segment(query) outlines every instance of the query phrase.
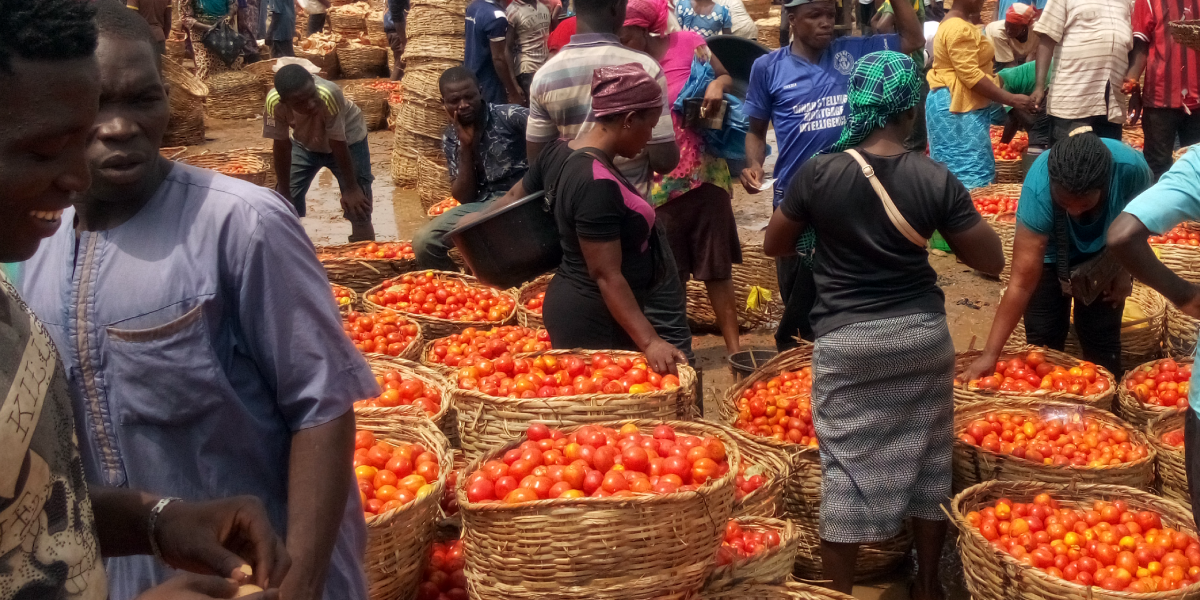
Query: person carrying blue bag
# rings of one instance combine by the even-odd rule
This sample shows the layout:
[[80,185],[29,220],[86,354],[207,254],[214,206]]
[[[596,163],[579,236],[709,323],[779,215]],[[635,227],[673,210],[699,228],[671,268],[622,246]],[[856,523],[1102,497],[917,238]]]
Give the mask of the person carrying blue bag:
[[[647,53],[659,63],[666,78],[675,136],[680,153],[679,165],[668,174],[655,176],[650,194],[650,202],[665,228],[667,240],[675,257],[681,283],[693,278],[704,283],[728,352],[732,354],[740,350],[738,322],[732,275],[732,264],[742,262],[741,249],[732,207],[732,178],[723,151],[731,147],[744,156],[743,141],[725,145],[721,137],[722,130],[703,130],[685,127],[683,104],[689,98],[701,98],[701,118],[718,115],[724,100],[732,79],[699,34],[688,31],[665,33],[668,19],[665,0],[629,0],[624,24],[620,31],[621,43],[630,48]],[[738,120],[727,116],[726,124]]]

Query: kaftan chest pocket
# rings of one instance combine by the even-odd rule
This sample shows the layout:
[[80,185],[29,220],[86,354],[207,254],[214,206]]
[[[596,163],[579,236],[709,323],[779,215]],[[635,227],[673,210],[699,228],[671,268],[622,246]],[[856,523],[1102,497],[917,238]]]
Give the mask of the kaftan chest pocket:
[[[110,404],[121,423],[131,425],[179,426],[191,424],[205,417],[233,397],[233,392],[212,348],[204,316],[205,303],[201,303],[161,325],[139,329],[107,328],[106,352],[107,372],[113,379],[106,382]],[[139,324],[146,323],[147,319],[141,318]]]

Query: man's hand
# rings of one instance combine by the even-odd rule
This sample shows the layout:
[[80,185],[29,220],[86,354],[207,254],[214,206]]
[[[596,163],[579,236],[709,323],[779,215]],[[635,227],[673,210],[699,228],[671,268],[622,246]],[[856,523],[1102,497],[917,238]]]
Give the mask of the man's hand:
[[1132,292],[1133,281],[1131,276],[1123,273],[1117,276],[1112,282],[1107,290],[1103,293],[1103,300],[1112,304],[1115,306],[1130,296]]
[[1143,102],[1140,87],[1135,86],[1129,93],[1129,100],[1128,104],[1129,120],[1129,125],[1136,125],[1142,116]]
[[183,16],[185,17],[181,17],[180,22],[181,27],[185,29],[190,29],[197,23],[195,19],[191,17]]
[[650,367],[656,372],[678,375],[677,363],[687,364],[687,358],[681,351],[661,338],[657,338],[648,345],[644,352]]
[[[161,511],[154,533],[163,559],[170,566],[195,573],[216,575],[218,580],[228,577],[238,584],[253,583],[265,589],[278,587],[290,566],[290,558],[282,540],[275,534],[261,501],[251,495],[204,502],[172,502]],[[247,563],[254,569],[252,578],[239,569]]]
[[760,188],[762,184],[763,174],[763,170],[761,165],[751,165],[743,169],[740,175],[740,181],[748,194],[757,194],[761,192]]
[[1031,111],[1035,112],[1039,112],[1045,109],[1043,102],[1045,98],[1045,89],[1041,87],[1036,87],[1028,97],[1032,105]]
[[974,361],[962,374],[957,377],[963,384],[991,375],[995,372],[998,357],[985,354]]
[[460,121],[457,111],[452,116],[453,121],[458,139],[462,148],[468,148],[473,149],[475,144],[476,128],[475,124],[465,125]]
[[[160,585],[150,589],[137,596],[135,600],[206,600],[214,598],[235,598],[239,589],[239,584],[233,580],[214,576],[183,573],[172,578]],[[241,596],[246,600],[277,600],[280,592],[276,589]]]
[[348,220],[360,222],[369,221],[371,214],[371,205],[364,191],[360,188],[342,193],[341,202],[345,216]]
[[1036,108],[1031,96],[1027,96],[1022,94],[1013,94],[1011,98],[1009,105],[1016,109],[1029,112],[1033,112]]

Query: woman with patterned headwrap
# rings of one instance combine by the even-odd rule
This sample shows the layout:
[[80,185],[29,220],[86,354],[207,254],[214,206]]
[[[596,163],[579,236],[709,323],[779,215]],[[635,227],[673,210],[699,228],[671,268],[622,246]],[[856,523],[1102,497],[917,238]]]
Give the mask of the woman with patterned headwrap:
[[[807,161],[791,182],[765,233],[764,250],[771,256],[792,254],[802,231],[811,226],[815,236],[814,278],[818,298],[810,314],[815,335],[812,407],[823,473],[820,531],[824,575],[836,590],[851,593],[858,544],[885,540],[899,534],[909,517],[916,542],[918,570],[913,586],[913,599],[941,600],[937,569],[947,525],[939,504],[949,497],[951,484],[953,347],[946,321],[943,295],[924,245],[935,230],[940,231],[964,264],[988,273],[998,274],[1005,265],[998,237],[976,211],[967,190],[946,168],[903,145],[914,123],[921,82],[910,58],[895,51],[874,52],[860,59],[849,81],[847,122],[832,152]],[[872,186],[878,183],[886,193],[886,198]]]
[[[726,160],[709,155],[698,131],[684,127],[682,115],[672,112],[675,136],[680,152],[680,162],[670,174],[654,177],[650,200],[663,224],[683,283],[693,278],[704,283],[728,352],[732,354],[741,350],[731,265],[741,262],[742,256],[732,206],[732,180]],[[622,43],[629,48],[647,53],[659,63],[667,80],[669,105],[673,105],[688,79],[694,60],[707,61],[712,66],[717,78],[706,88],[704,110],[719,111],[725,92],[733,81],[717,58],[711,54],[703,37],[689,30],[667,33],[668,11],[665,0],[629,0],[624,25],[619,32]]]

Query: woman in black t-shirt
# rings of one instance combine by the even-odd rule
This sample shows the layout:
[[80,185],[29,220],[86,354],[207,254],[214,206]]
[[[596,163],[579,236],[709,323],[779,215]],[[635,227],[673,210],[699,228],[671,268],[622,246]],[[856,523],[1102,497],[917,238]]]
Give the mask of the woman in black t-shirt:
[[[793,253],[802,231],[810,225],[815,234],[814,278],[817,298],[810,315],[814,332],[812,409],[823,471],[820,529],[824,575],[839,592],[851,593],[858,544],[885,540],[898,534],[909,517],[916,540],[918,571],[912,590],[914,600],[942,599],[937,570],[947,526],[940,505],[951,492],[954,349],[945,319],[944,298],[928,260],[924,242],[938,229],[966,265],[995,274],[1005,265],[997,235],[977,214],[966,188],[943,166],[903,146],[914,122],[921,80],[910,59],[896,52],[876,52],[859,59],[847,91],[851,112],[835,150],[849,150],[810,159],[793,179],[767,230],[763,248],[772,257]],[[861,156],[892,200],[901,217],[893,220],[851,151]]]

